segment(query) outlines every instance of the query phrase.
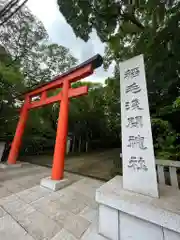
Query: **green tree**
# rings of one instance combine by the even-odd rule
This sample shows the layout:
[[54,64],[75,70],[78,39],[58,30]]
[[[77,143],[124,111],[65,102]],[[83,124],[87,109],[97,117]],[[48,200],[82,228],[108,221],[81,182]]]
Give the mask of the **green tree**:
[[74,84],[73,83],[73,87],[77,87],[85,85],[87,85],[89,89],[88,95],[75,99],[71,99],[70,109],[69,124],[69,128],[70,132],[72,132],[75,137],[79,139],[80,138],[89,143],[92,142],[93,139],[97,139],[102,131],[103,127],[105,130],[104,122],[103,99],[102,94],[103,88],[101,84],[100,83],[82,82],[78,82]]
[[[19,113],[18,108],[22,106],[22,101],[19,101],[19,97],[25,90],[30,89],[36,85],[51,80],[55,75],[59,75],[75,65],[77,61],[65,47],[50,43],[48,36],[41,22],[36,19],[27,8],[23,8],[5,24],[1,28],[2,33],[0,39],[0,41],[2,48],[0,52],[1,56],[0,61],[1,90],[0,95],[1,103],[0,101],[1,127],[3,130],[1,133],[1,137],[8,135],[6,134],[13,136],[15,131]],[[32,149],[39,144],[42,146],[48,142],[48,138],[55,139],[57,116],[58,118],[58,109],[53,104],[44,108],[33,111],[30,111],[30,115],[24,137],[24,150],[28,146]],[[57,93],[56,91],[48,93],[49,96]]]
[[29,55],[32,51],[34,52],[40,41],[47,40],[48,36],[46,32],[44,27],[40,21],[38,21],[36,17],[31,13],[29,9],[25,8],[23,8],[7,22],[2,26],[0,26],[1,34],[0,39],[1,45],[3,45],[6,50],[10,53],[12,57],[15,62],[20,62],[24,64],[22,60],[25,56]]
[[[92,1],[72,0],[67,1],[65,0],[58,0],[59,9],[65,17],[67,21],[72,27],[76,35],[86,41],[89,39],[89,35],[92,31],[92,29],[96,29],[98,35],[103,42],[107,42],[116,36],[116,34],[131,33],[135,33],[140,31],[144,31],[148,22],[152,22],[157,25],[163,20],[166,13],[167,9],[171,8],[177,1],[174,0],[170,1],[161,1],[143,0],[139,1],[139,0],[134,1],[134,4],[130,4],[131,1],[126,0],[122,1],[110,0],[96,0]],[[148,20],[143,17],[148,15]]]
[[47,42],[42,42],[44,43],[39,43],[35,50],[23,58],[23,70],[24,76],[27,82],[30,87],[35,84],[40,83],[38,84],[43,83],[51,80],[52,78],[65,72],[75,65],[78,61],[70,54],[69,49],[66,48],[57,44],[51,44]]
[[37,49],[40,43],[42,44],[43,41],[47,41],[48,36],[44,27],[41,22],[37,20],[27,8],[23,8],[18,12],[4,24],[0,28],[1,33],[0,40],[1,44],[11,56],[12,60],[11,64],[18,64],[20,67],[23,74],[27,81],[26,80],[27,85],[32,85],[31,81],[34,80],[28,78],[27,76],[31,69],[27,70],[31,62],[33,62],[33,56],[36,57]]
[[1,45],[0,48],[0,138],[8,138],[12,135],[13,129],[16,123],[17,119],[17,112],[18,98],[16,98],[16,95],[20,92],[18,91],[23,91],[24,87],[23,81],[23,77],[20,71],[19,66],[15,64],[11,65],[12,59],[11,57],[5,50]]
[[65,71],[71,67],[78,61],[70,55],[69,50],[62,46],[58,46],[57,44],[51,44],[48,38],[47,32],[41,22],[26,8],[23,8],[15,15],[5,24],[1,28],[1,34],[0,41],[7,51],[12,55],[13,63],[17,63],[20,64],[21,70],[24,76],[25,82],[27,87],[31,87],[35,84],[50,81],[52,77]]

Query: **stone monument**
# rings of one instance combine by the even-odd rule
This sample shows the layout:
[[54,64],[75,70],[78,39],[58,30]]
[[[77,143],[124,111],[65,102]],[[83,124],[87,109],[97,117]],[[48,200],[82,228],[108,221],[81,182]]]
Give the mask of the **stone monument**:
[[121,104],[122,148],[123,170],[123,176],[117,176],[97,189],[96,194],[96,200],[99,205],[99,220],[98,224],[99,234],[111,240],[171,240],[176,240],[180,239],[180,193],[179,189],[174,189],[169,186],[158,186],[152,137],[151,128],[146,82],[143,55],[139,55],[120,64],[120,74]]
[[152,137],[150,117],[146,83],[144,65],[143,54],[133,58],[120,64],[121,93],[121,117],[122,139],[123,172],[123,188],[129,190],[133,191],[154,197],[158,197],[157,178],[155,166],[155,161]]

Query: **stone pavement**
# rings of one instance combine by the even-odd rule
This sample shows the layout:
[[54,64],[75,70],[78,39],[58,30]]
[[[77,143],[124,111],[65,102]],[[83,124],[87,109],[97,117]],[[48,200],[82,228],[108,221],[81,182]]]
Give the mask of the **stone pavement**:
[[56,192],[52,192],[49,190],[39,186],[40,180],[42,178],[50,175],[51,169],[27,163],[23,163],[22,168],[4,169],[0,169],[0,239],[5,240],[10,240],[14,239],[23,240],[93,240],[105,240],[105,238],[97,234],[97,224],[98,206],[94,199],[96,189],[100,187],[103,183],[103,182],[89,178],[82,177],[73,174],[65,173],[65,177],[71,180],[72,184],[65,188]]

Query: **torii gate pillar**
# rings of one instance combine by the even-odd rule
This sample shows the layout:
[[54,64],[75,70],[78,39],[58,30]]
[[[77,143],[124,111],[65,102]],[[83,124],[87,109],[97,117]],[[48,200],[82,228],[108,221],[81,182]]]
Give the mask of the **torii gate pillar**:
[[54,154],[54,158],[52,172],[52,179],[54,180],[58,180],[63,179],[64,169],[64,161],[66,149],[67,136],[68,130],[68,112],[69,101],[68,97],[69,83],[68,81],[65,81],[63,85],[63,90],[61,104],[58,121],[57,130],[56,140]]
[[[97,55],[92,58],[76,67],[61,75],[56,77],[55,79],[30,91],[23,94],[25,98],[24,104],[21,110],[20,117],[12,144],[10,152],[8,158],[8,164],[12,166],[16,164],[16,162],[21,144],[26,122],[28,117],[28,113],[30,109],[41,107],[51,103],[57,102],[61,102],[57,127],[56,141],[55,145],[53,161],[52,172],[51,177],[47,179],[42,179],[41,185],[56,190],[65,185],[64,178],[64,162],[66,150],[66,145],[68,129],[69,98],[87,94],[88,90],[87,86],[84,86],[76,88],[71,88],[71,83],[75,82],[92,74],[94,70],[102,65],[102,57],[99,55]],[[60,88],[61,86],[62,91],[55,96],[49,97],[46,95],[49,90]],[[38,96],[41,99],[37,101],[33,101],[33,98]]]

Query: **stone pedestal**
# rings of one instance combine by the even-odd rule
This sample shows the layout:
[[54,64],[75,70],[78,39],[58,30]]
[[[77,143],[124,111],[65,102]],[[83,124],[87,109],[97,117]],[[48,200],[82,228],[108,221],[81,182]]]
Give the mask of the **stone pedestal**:
[[129,191],[122,188],[122,177],[116,175],[116,177],[103,185],[96,192],[96,200],[99,204],[99,233],[111,240],[145,240],[180,240],[180,191],[169,186],[159,186],[160,194],[160,198],[154,198]]
[[40,185],[41,186],[49,189],[53,191],[57,191],[65,187],[71,183],[70,180],[66,179],[58,180],[52,180],[51,177],[47,177],[49,178],[45,178],[41,180]]

